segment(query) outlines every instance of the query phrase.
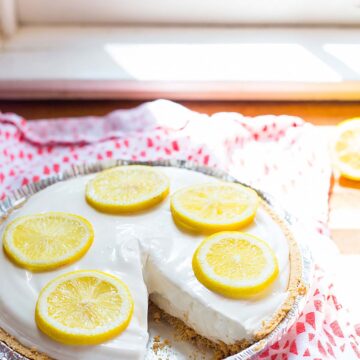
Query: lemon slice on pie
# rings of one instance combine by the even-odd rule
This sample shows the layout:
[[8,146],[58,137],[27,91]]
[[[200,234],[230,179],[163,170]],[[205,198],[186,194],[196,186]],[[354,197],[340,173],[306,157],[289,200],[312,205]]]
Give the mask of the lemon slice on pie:
[[118,335],[127,328],[133,314],[134,302],[126,284],[116,277],[99,271],[93,271],[79,270],[62,275],[49,282],[41,291],[36,305],[35,320],[40,330],[56,341],[71,345],[88,345],[101,343]]
[[188,187],[180,190],[171,196],[171,209],[175,222],[186,225],[191,228],[204,231],[236,230],[252,221],[255,216],[259,201],[257,193],[253,190],[245,186],[238,184],[224,183],[202,184]]
[[169,180],[161,171],[148,166],[132,165],[134,166],[123,166],[104,171],[89,181],[86,187],[86,198],[89,204],[98,210],[103,212],[114,213],[130,212],[142,210],[150,207],[162,201],[167,195],[169,191]]
[[85,254],[92,244],[94,236],[92,225],[84,218],[80,216],[72,214],[60,212],[49,212],[19,217],[7,225],[3,235],[3,246],[5,251],[9,258],[19,265],[30,270],[37,271],[49,270],[76,261]]
[[214,234],[203,241],[196,250],[194,254],[192,263],[194,274],[201,283],[209,289],[225,296],[233,298],[239,298],[252,296],[266,289],[276,278],[279,272],[276,256],[268,244],[262,240],[252,235],[234,231],[227,231]]
[[337,130],[338,131],[337,138],[335,144],[335,152],[336,162],[339,169],[342,175],[347,178],[354,180],[360,180],[360,118],[357,118],[346,121],[339,124]]

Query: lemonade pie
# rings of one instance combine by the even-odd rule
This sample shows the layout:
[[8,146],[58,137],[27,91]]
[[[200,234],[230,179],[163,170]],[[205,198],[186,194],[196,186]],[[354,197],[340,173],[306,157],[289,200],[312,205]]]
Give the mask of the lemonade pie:
[[34,194],[18,209],[12,212],[0,227],[4,251],[0,251],[0,339],[19,352],[32,359],[56,358],[60,360],[83,359],[144,359],[147,353],[149,301],[156,306],[162,317],[174,326],[188,329],[188,341],[195,340],[215,349],[221,358],[236,353],[264,337],[275,328],[291,308],[296,297],[302,289],[300,252],[293,235],[287,226],[255,192],[246,186],[225,182],[196,171],[171,167],[122,166],[99,173],[79,177],[56,183]]

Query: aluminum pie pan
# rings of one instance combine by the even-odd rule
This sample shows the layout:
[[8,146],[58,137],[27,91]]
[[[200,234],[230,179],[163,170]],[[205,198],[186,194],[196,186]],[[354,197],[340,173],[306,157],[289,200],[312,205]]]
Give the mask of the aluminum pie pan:
[[[298,220],[276,203],[273,197],[266,193],[241,182],[222,170],[198,165],[184,160],[137,161],[118,159],[119,160],[102,161],[73,166],[68,170],[64,172],[41,180],[35,183],[30,183],[14,191],[6,198],[0,202],[0,220],[7,218],[12,211],[22,206],[30,196],[58,182],[68,180],[77,177],[96,173],[112,167],[124,165],[140,165],[174,167],[197,171],[212,176],[221,180],[242,184],[248,186],[256,191],[261,199],[265,201],[270,207],[286,224],[291,231],[295,234],[299,231],[296,226]],[[280,339],[290,328],[295,323],[305,306],[308,298],[308,291],[306,294],[297,296],[291,309],[275,329],[264,338],[238,353],[226,358],[228,360],[246,360],[250,359]],[[301,282],[309,290],[313,277],[314,266],[311,253],[308,247],[301,243],[297,242],[300,252],[302,267]],[[0,341],[0,360],[26,360],[27,358],[13,350],[7,345]]]

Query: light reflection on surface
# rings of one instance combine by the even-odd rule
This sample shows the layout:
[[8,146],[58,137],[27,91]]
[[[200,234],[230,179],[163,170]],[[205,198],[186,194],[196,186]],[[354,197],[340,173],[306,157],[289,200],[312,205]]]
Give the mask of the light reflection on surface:
[[255,81],[306,82],[338,82],[342,81],[342,76],[333,69],[325,62],[301,45],[289,43],[283,44],[242,44],[236,43],[228,44],[120,44],[113,43],[105,45],[105,50],[120,67],[131,76],[137,80],[180,81]]
[[343,62],[347,66],[360,75],[360,44],[324,44],[324,50]]

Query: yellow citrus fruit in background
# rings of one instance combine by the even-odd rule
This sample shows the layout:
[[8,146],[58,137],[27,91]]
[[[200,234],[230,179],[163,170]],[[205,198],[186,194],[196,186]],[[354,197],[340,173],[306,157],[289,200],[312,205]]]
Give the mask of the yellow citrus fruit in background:
[[211,235],[202,242],[194,253],[192,263],[194,274],[201,283],[209,289],[225,296],[233,298],[239,298],[252,296],[266,289],[276,278],[279,271],[276,257],[270,246],[262,240],[252,235],[234,231],[226,231]]
[[90,247],[94,238],[94,234],[92,226],[86,219],[80,216],[72,214],[60,212],[49,212],[19,217],[7,225],[3,235],[3,246],[5,251],[9,258],[19,265],[30,270],[37,271],[49,270],[67,264],[74,262],[84,255]]
[[86,198],[89,204],[98,210],[103,212],[114,213],[130,212],[142,210],[150,207],[162,201],[167,195],[169,191],[169,180],[163,173],[154,167],[137,165],[131,166],[123,166],[110,169],[102,172],[89,181],[86,187]]
[[334,148],[335,152],[335,156],[336,164],[340,171],[341,175],[347,178],[354,180],[360,180],[360,118],[355,118],[343,122],[338,125],[337,130],[337,135]]
[[171,209],[175,222],[179,223],[194,229],[202,231],[210,231],[235,230],[252,222],[255,216],[259,201],[257,193],[244,185],[220,182],[203,184],[187,187],[174,193],[171,198]]
[[64,344],[77,345],[88,345],[101,343],[118,335],[127,328],[133,314],[134,302],[126,284],[116,277],[100,271],[80,270],[61,275],[50,282],[41,290],[36,306],[35,319],[39,329],[53,339]]

